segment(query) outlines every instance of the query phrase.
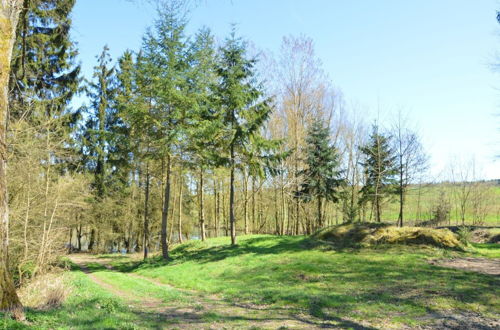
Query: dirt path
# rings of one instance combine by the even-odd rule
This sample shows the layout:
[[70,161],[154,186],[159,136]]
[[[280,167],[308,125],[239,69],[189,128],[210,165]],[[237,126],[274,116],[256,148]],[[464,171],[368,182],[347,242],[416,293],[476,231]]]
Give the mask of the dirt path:
[[[262,306],[240,305],[231,304],[215,295],[208,295],[198,292],[180,289],[136,274],[122,273],[110,266],[110,259],[98,258],[94,256],[81,254],[71,256],[71,260],[81,268],[89,277],[94,282],[109,292],[119,297],[136,313],[151,318],[151,313],[155,316],[160,329],[182,328],[189,329],[247,329],[251,328],[270,329],[286,328],[291,329],[317,329],[327,327],[336,327],[336,324],[317,319],[312,319],[311,316],[296,310],[272,307],[263,309]],[[142,295],[137,295],[132,292],[120,289],[117,284],[102,280],[98,275],[103,270],[97,271],[92,269],[91,265],[97,263],[103,266],[108,271],[120,273],[139,283],[147,282],[159,287],[177,290],[186,294],[190,298],[185,302],[169,302],[153,297],[146,297]],[[362,326],[357,328],[363,330]]]
[[430,261],[431,264],[439,266],[459,269],[464,270],[473,271],[477,272],[491,275],[500,276],[500,259],[478,258],[468,257],[463,258],[458,258],[439,260],[434,260]]

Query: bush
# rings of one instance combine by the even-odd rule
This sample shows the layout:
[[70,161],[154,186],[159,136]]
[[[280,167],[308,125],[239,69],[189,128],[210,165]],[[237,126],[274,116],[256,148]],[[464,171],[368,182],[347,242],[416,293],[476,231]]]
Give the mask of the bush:
[[48,274],[34,278],[30,283],[19,290],[20,299],[24,306],[39,309],[50,309],[58,307],[65,301],[69,294],[70,290],[65,281],[62,273],[57,274]]
[[458,237],[460,241],[464,244],[469,244],[470,241],[471,243],[472,236],[473,234],[469,227],[463,226],[459,228],[459,229],[457,232]]
[[440,196],[436,204],[433,209],[432,214],[433,214],[432,221],[435,224],[441,224],[446,222],[449,221],[449,217],[451,210],[451,206],[449,202],[445,197],[445,196],[444,192],[441,192]]

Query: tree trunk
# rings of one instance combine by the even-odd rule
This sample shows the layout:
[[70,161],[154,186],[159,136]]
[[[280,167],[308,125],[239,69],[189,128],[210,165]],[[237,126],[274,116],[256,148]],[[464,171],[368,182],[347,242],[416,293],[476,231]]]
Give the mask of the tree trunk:
[[280,224],[279,215],[278,196],[278,188],[276,187],[274,187],[274,200],[275,218],[275,235],[279,235],[280,233]]
[[81,242],[82,234],[82,226],[80,223],[77,227],[77,249],[80,253],[81,252],[82,246]]
[[317,220],[318,228],[322,228],[323,225],[322,220],[322,199],[319,195],[317,199]]
[[245,169],[243,176],[243,190],[244,198],[243,203],[244,203],[243,207],[244,217],[244,231],[245,235],[249,235],[248,211],[248,178]]
[[235,245],[236,243],[236,229],[235,225],[234,204],[234,190],[235,172],[234,143],[232,143],[230,149],[230,159],[231,163],[230,174],[230,185],[229,208],[229,219],[230,223],[231,241],[231,245]]
[[203,190],[204,186],[204,177],[203,168],[200,169],[199,184],[199,204],[200,202],[199,211],[199,216],[200,232],[201,240],[204,241],[206,240],[205,224],[204,211],[204,194]]
[[90,234],[89,242],[88,247],[88,251],[92,251],[94,249],[95,241],[96,232],[95,228],[92,228]]
[[171,167],[171,160],[170,155],[167,155],[167,168],[165,188],[163,208],[162,211],[161,234],[162,257],[166,260],[169,258],[169,244],[167,234],[168,217],[170,194],[170,187],[171,181],[170,183]]
[[8,192],[7,191],[7,156],[6,129],[8,110],[8,88],[12,51],[16,36],[16,29],[22,2],[21,0],[14,0],[8,1],[2,0],[0,3],[0,310],[4,310],[13,311],[13,316],[17,319],[24,319],[24,314],[22,311],[22,306],[18,297],[10,274],[8,269],[9,227]]
[[182,230],[182,206],[183,200],[182,196],[183,190],[183,184],[182,171],[180,171],[179,184],[179,207],[178,212],[179,210],[178,225],[178,239],[179,243],[183,243]]
[[144,213],[144,221],[143,226],[144,224],[143,232],[144,230],[143,241],[143,256],[144,260],[147,259],[148,255],[149,243],[149,208],[149,198],[150,192],[149,190],[150,186],[150,182],[149,163],[146,163],[146,169],[145,190]]
[[219,193],[217,187],[218,183],[214,174],[214,187],[213,185],[214,191],[214,223],[215,237],[218,237],[219,231]]

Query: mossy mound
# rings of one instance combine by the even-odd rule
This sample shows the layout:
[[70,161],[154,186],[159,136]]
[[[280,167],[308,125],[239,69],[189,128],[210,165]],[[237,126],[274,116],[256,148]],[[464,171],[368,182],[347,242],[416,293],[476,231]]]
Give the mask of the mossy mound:
[[326,228],[314,234],[313,237],[321,240],[325,240],[341,246],[371,246],[383,244],[405,244],[426,245],[458,250],[464,250],[465,247],[454,233],[447,229],[438,229],[418,227],[405,227],[401,228],[387,224],[375,223],[349,223]]

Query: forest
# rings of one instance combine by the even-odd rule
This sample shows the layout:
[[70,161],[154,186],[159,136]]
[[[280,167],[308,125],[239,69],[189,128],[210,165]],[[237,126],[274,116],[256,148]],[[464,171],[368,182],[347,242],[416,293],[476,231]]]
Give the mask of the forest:
[[[313,328],[327,326],[361,329],[386,328],[468,328],[495,329],[498,324],[500,189],[499,180],[483,180],[473,160],[453,161],[446,176],[437,179],[428,172],[433,161],[423,143],[424,138],[407,111],[394,111],[388,120],[371,120],[348,105],[340,87],[334,84],[316,53],[314,40],[304,35],[283,37],[278,53],[261,52],[233,26],[230,35],[217,36],[206,26],[190,34],[188,1],[163,1],[143,36],[141,48],[128,50],[114,60],[107,45],[95,57],[93,76],[83,76],[78,56],[79,49],[71,31],[74,0],[2,0],[0,8],[0,111],[0,237],[0,310],[5,311],[4,328],[175,328],[184,326],[195,328]],[[492,272],[449,269],[441,258],[483,258]],[[55,302],[39,309],[30,301],[40,296],[47,278],[74,285],[56,286]],[[292,307],[310,321],[289,318],[279,321],[275,313],[250,306]],[[350,285],[348,275],[340,275],[337,296],[321,294],[335,279],[336,266],[349,268],[355,274]],[[142,316],[120,291],[138,297],[161,317]],[[412,286],[422,294],[413,301],[396,295]],[[175,316],[171,306],[181,306],[198,316]],[[382,283],[360,277],[381,273]],[[387,289],[380,299],[374,297],[378,284]],[[451,311],[453,322],[438,315],[443,310]],[[99,313],[100,323],[88,323],[92,313]],[[437,308],[423,308],[431,297]],[[222,312],[217,307],[215,296],[221,296]],[[404,268],[414,268],[422,271],[400,273]],[[100,301],[96,312],[90,298]],[[433,246],[421,250],[412,243]],[[370,300],[380,304],[380,310],[370,305]],[[68,310],[82,308],[78,316]],[[361,290],[358,296],[348,295],[352,291]],[[281,289],[279,282],[291,285]]]

